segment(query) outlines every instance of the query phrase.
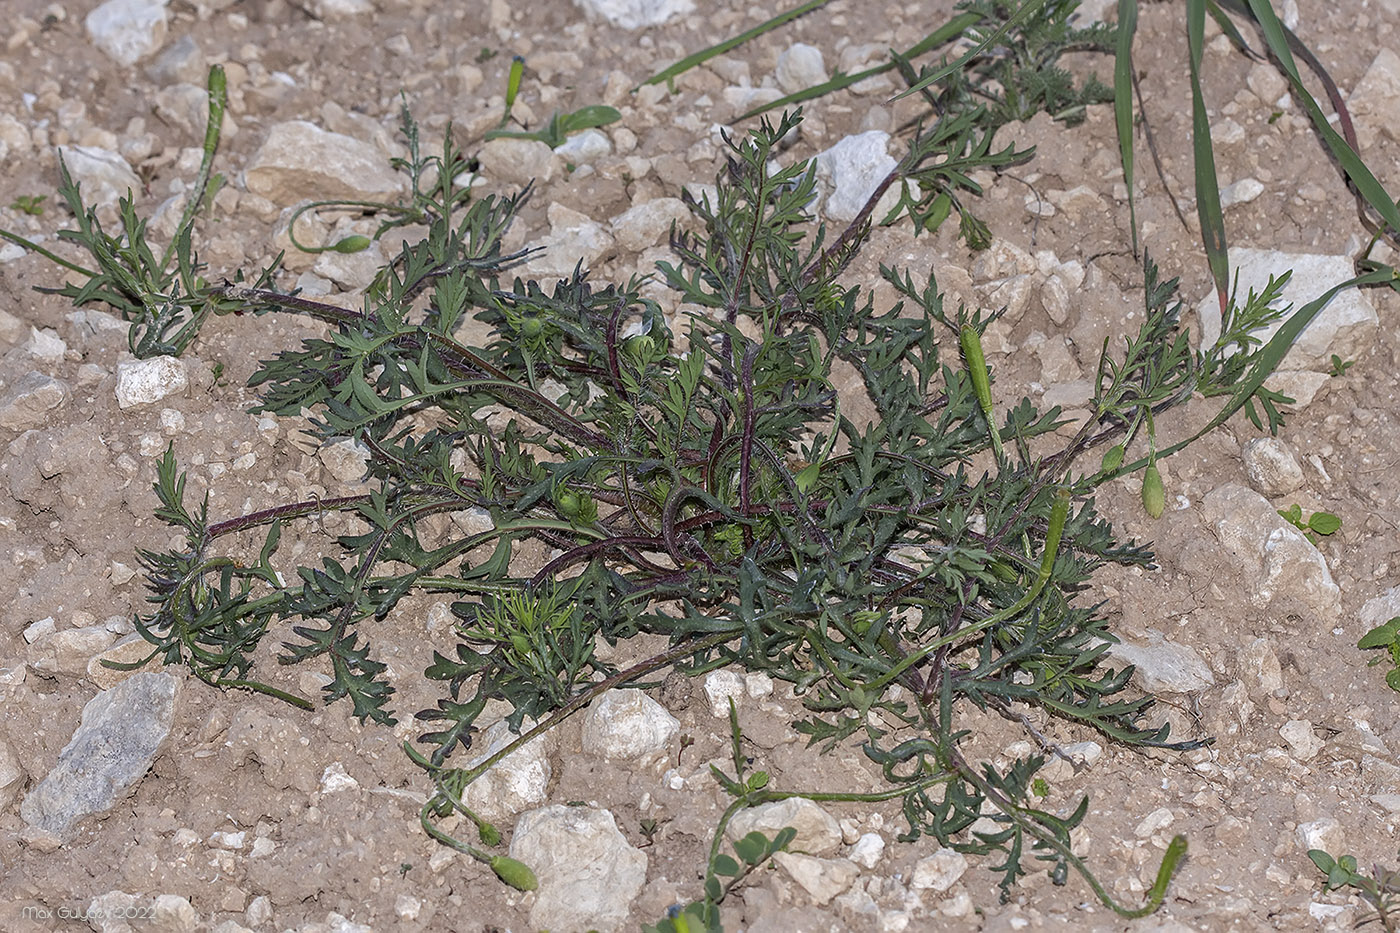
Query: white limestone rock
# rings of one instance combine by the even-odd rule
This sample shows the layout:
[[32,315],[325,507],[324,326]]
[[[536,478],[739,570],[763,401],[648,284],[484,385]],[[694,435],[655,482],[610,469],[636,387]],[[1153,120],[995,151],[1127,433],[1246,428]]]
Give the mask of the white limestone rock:
[[773,857],[775,862],[789,874],[809,895],[815,904],[822,907],[849,888],[859,875],[859,870],[855,864],[845,859],[824,859],[798,853],[786,852],[776,852]]
[[123,66],[130,66],[159,49],[166,38],[168,14],[166,9],[170,0],[108,0],[91,11],[85,19],[84,24],[89,37],[97,48]]
[[963,854],[949,848],[941,848],[932,855],[918,860],[910,886],[917,890],[932,890],[939,893],[945,892],[959,880],[968,868],[968,863]]
[[93,206],[115,208],[120,198],[128,196],[143,189],[140,180],[125,159],[116,152],[92,146],[71,145],[58,147],[58,153],[74,181],[78,184],[85,202]]
[[790,826],[797,832],[789,847],[789,851],[821,856],[834,852],[844,843],[838,822],[818,804],[804,798],[788,798],[739,811],[729,823],[727,834],[731,840],[741,839],[751,832],[758,831],[771,839],[785,827]]
[[15,382],[8,392],[0,400],[0,427],[23,430],[43,427],[49,421],[50,413],[64,405],[72,394],[66,382],[32,369]]
[[[1330,371],[1333,353],[1344,359],[1355,358],[1368,345],[1379,325],[1378,313],[1365,293],[1354,288],[1339,292],[1302,331],[1283,361],[1289,369],[1304,369],[1322,372]],[[1347,255],[1292,254],[1274,250],[1230,248],[1229,259],[1232,278],[1237,275],[1240,295],[1263,290],[1271,275],[1277,277],[1291,270],[1292,276],[1281,295],[1281,302],[1291,304],[1294,312],[1336,285],[1353,277],[1352,259]],[[1201,300],[1197,307],[1201,330],[1201,346],[1213,346],[1220,335],[1220,310],[1217,296],[1213,292]],[[1280,322],[1255,334],[1265,341],[1281,326]]]
[[744,677],[737,672],[726,669],[719,669],[706,674],[702,687],[710,704],[712,714],[717,717],[727,718],[729,713],[729,701],[733,699],[736,709],[747,691]]
[[679,733],[680,722],[657,702],[639,690],[611,690],[591,704],[584,716],[582,742],[585,752],[609,759],[635,759],[666,750],[670,743]]
[[1207,494],[1203,502],[1204,517],[1248,583],[1248,597],[1256,607],[1265,607],[1277,599],[1296,602],[1328,622],[1337,619],[1340,609],[1339,592],[1322,555],[1300,531],[1280,516],[1271,504],[1256,492],[1238,484],[1227,484]]
[[481,148],[478,155],[482,173],[489,179],[522,188],[534,181],[542,183],[551,179],[562,166],[562,160],[553,149],[540,140],[511,138],[500,138],[487,141]]
[[1349,97],[1348,106],[1355,121],[1359,143],[1363,150],[1373,145],[1379,135],[1400,142],[1400,54],[1390,47],[1383,47]]
[[677,198],[654,198],[636,204],[610,221],[612,232],[620,248],[632,252],[640,252],[661,242],[667,237],[673,223],[681,224],[691,215],[684,202]]
[[696,8],[693,0],[575,0],[575,4],[589,13],[603,18],[616,26],[630,30],[660,25],[676,17],[693,12]]
[[279,205],[289,205],[301,200],[341,199],[372,200],[392,199],[404,190],[405,179],[390,167],[383,153],[374,145],[346,135],[326,131],[307,121],[288,121],[274,125],[244,173],[247,190]]
[[184,393],[190,384],[186,363],[181,359],[169,356],[160,356],[148,359],[125,361],[118,364],[115,392],[119,407],[125,409],[154,403],[166,398]]
[[[547,733],[532,740],[505,757],[469,786],[463,795],[464,803],[488,820],[500,821],[546,800],[552,769],[549,753],[552,747],[551,735]],[[468,768],[474,767],[519,737],[510,731],[506,721],[501,720],[487,728],[474,742],[474,747],[484,750],[468,762]],[[522,724],[522,730],[535,725],[528,717]]]
[[1278,437],[1261,437],[1250,441],[1243,446],[1242,455],[1251,486],[1259,493],[1270,498],[1286,495],[1302,487],[1304,480],[1303,472],[1289,444]]
[[1160,632],[1149,631],[1146,643],[1136,643],[1125,640],[1110,647],[1107,653],[1109,657],[1134,666],[1134,678],[1149,692],[1189,693],[1205,689],[1215,683],[1214,675],[1200,654],[1189,646],[1167,641]]
[[786,94],[792,94],[826,82],[828,77],[820,49],[804,43],[795,43],[779,55],[776,66],[776,79],[779,86]]
[[[829,220],[840,221],[853,220],[883,179],[896,167],[896,160],[888,154],[887,147],[890,135],[884,131],[874,130],[846,137],[815,157],[818,184],[826,190],[821,209],[822,215]],[[886,196],[899,194],[892,188]],[[877,206],[877,220],[881,213]]]
[[528,274],[541,278],[566,278],[572,275],[577,265],[588,271],[604,254],[613,249],[614,240],[604,227],[585,215],[556,202],[548,207],[547,215],[551,228],[550,233],[537,243],[544,250],[529,260],[525,267]]
[[625,930],[630,905],[645,885],[648,860],[645,854],[629,844],[617,827],[613,814],[605,809],[552,805],[522,814],[516,824],[509,855],[533,869],[540,883],[528,918],[533,929],[574,930],[596,929],[603,933]]

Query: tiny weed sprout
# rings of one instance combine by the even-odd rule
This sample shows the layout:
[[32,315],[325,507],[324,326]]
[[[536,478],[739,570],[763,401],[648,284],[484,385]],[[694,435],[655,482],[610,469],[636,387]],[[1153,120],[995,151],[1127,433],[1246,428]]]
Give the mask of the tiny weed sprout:
[[1369,876],[1360,872],[1356,858],[1350,854],[1335,858],[1324,850],[1312,849],[1307,852],[1309,858],[1326,877],[1323,886],[1324,891],[1351,889],[1373,911],[1358,918],[1355,925],[1359,928],[1375,922],[1386,933],[1396,933],[1400,928],[1400,873],[1375,866]]
[[1304,519],[1301,505],[1295,504],[1286,509],[1278,510],[1279,515],[1300,531],[1304,533],[1311,542],[1317,544],[1318,538],[1332,535],[1340,529],[1342,522],[1338,516],[1327,512],[1315,512]]
[[48,195],[21,195],[11,202],[10,208],[30,216],[43,216],[45,209],[42,203],[47,199]]
[[1355,365],[1355,361],[1343,360],[1338,354],[1332,354],[1330,360],[1331,367],[1330,374],[1334,377],[1339,377],[1344,376],[1349,369]]

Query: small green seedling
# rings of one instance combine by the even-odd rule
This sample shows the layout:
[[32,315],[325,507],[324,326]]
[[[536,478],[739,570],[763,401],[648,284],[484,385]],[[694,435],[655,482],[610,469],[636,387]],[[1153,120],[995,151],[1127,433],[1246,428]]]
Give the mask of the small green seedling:
[[47,195],[20,195],[11,202],[10,208],[31,216],[42,216],[44,212],[43,202],[47,199]]
[[1371,659],[1370,665],[1375,665],[1383,662],[1388,658],[1393,668],[1386,674],[1386,682],[1392,689],[1400,691],[1400,617],[1393,617],[1387,622],[1368,631],[1358,642],[1358,648],[1365,650],[1377,648],[1384,648],[1388,654]]
[[1330,359],[1331,365],[1330,375],[1334,377],[1341,377],[1355,364],[1355,360],[1343,360],[1338,354],[1332,354]]
[[1372,915],[1360,917],[1356,922],[1356,928],[1376,921],[1386,933],[1394,933],[1400,926],[1400,872],[1394,872],[1375,866],[1370,876],[1359,872],[1355,856],[1345,855],[1335,859],[1325,851],[1313,849],[1308,852],[1309,859],[1328,877],[1324,883],[1324,891],[1353,888],[1358,896],[1376,912]]
[[1330,536],[1341,528],[1341,519],[1332,513],[1324,512],[1314,512],[1304,521],[1301,507],[1296,503],[1287,509],[1278,510],[1278,514],[1307,536],[1310,542],[1316,544],[1319,536]]

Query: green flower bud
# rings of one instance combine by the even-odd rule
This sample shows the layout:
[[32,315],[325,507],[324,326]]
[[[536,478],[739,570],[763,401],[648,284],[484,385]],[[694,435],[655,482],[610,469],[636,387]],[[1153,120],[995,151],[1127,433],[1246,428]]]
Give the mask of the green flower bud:
[[1143,477],[1142,500],[1145,509],[1152,518],[1157,519],[1163,514],[1165,506],[1165,493],[1163,481],[1157,466],[1154,462],[1147,467]]
[[1124,445],[1118,444],[1106,451],[1101,459],[1100,472],[1111,472],[1115,470],[1122,464],[1125,454],[1125,450]]
[[360,252],[369,248],[372,242],[368,236],[356,234],[345,237],[329,248],[333,251],[344,254],[351,254]]
[[501,880],[520,891],[532,891],[538,889],[538,880],[535,874],[528,866],[517,860],[504,856],[497,855],[491,858],[489,865]]

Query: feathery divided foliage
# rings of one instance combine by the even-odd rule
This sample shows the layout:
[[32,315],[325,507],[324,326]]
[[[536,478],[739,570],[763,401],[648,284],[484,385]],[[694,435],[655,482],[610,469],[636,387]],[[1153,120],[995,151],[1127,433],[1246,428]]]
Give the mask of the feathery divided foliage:
[[[253,381],[264,393],[258,410],[286,415],[309,409],[322,439],[353,437],[369,450],[370,493],[288,504],[218,523],[187,506],[173,453],[160,462],[160,517],[188,532],[184,550],[144,554],[155,608],[139,625],[166,663],[186,662],[203,679],[305,701],[252,678],[252,650],[261,639],[290,625],[283,662],[323,661],[333,676],[323,699],[350,698],[357,716],[392,723],[390,688],[368,634],[412,590],[455,594],[461,644],[425,671],[447,694],[417,718],[433,726],[412,752],[437,788],[422,815],[429,833],[487,862],[492,857],[436,826],[452,811],[469,817],[488,847],[500,834],[462,803],[462,788],[508,750],[467,771],[451,762],[490,698],[509,700],[512,726],[551,716],[536,732],[606,690],[670,663],[693,672],[736,663],[793,684],[809,713],[796,727],[824,748],[856,735],[903,802],[909,840],[926,833],[962,851],[995,855],[1007,891],[1035,857],[1060,881],[1072,866],[1113,903],[1070,850],[1070,833],[1088,811],[1055,814],[1034,807],[1028,792],[1042,756],[1016,761],[1006,772],[964,758],[957,709],[966,704],[1011,714],[1017,704],[1038,706],[1129,744],[1192,748],[1143,723],[1152,699],[1127,692],[1127,672],[1098,669],[1111,635],[1095,609],[1073,600],[1104,562],[1149,565],[1147,549],[1118,539],[1094,510],[1093,489],[1128,469],[1121,454],[1085,471],[1081,454],[1134,436],[1154,415],[1196,394],[1231,394],[1226,408],[1269,399],[1257,369],[1263,350],[1247,334],[1276,316],[1264,294],[1228,314],[1220,345],[1194,353],[1177,325],[1180,302],[1149,266],[1145,324],[1122,348],[1105,347],[1090,419],[1066,438],[1058,409],[1040,412],[1025,398],[998,417],[976,336],[995,316],[945,308],[935,280],[883,268],[900,302],[886,309],[841,274],[865,242],[861,222],[829,241],[806,213],[816,176],[809,163],[764,169],[801,118],[792,114],[734,144],[714,200],[690,201],[697,230],[673,235],[677,261],[659,270],[694,312],[681,335],[637,285],[596,287],[582,270],[551,288],[505,277],[501,237],[521,198],[474,200],[453,182],[464,158],[449,141],[440,156],[421,155],[415,125],[405,111],[414,215],[428,219],[429,235],[386,266],[357,313],[260,288],[224,286],[220,299],[318,316],[335,330],[265,362]],[[337,536],[335,552],[283,582],[275,568],[283,526],[328,510],[355,516],[360,530]],[[671,649],[618,672],[594,656],[594,644],[644,633],[667,636]],[[862,424],[847,418],[832,381],[835,366],[858,372],[875,417]],[[240,561],[217,550],[222,537],[265,526],[260,552]],[[555,552],[543,567],[522,574],[512,552],[533,538]],[[453,338],[467,314],[491,326],[495,338],[479,348]],[[472,511],[491,520],[470,535],[428,518]],[[986,810],[1000,829],[968,831]],[[1163,867],[1163,890],[1183,842]]]
[[[1120,347],[1104,343],[1088,419],[1071,432],[1054,409],[997,402],[979,336],[997,315],[946,308],[933,276],[882,266],[882,277],[899,297],[892,308],[844,276],[874,222],[909,214],[919,230],[934,229],[954,211],[974,247],[991,240],[961,199],[981,192],[971,174],[1028,157],[990,144],[999,124],[1044,109],[1069,120],[1107,90],[1093,82],[1076,89],[1053,62],[1073,47],[1108,48],[1115,36],[1103,26],[1075,31],[1066,25],[1072,2],[968,3],[930,49],[976,26],[962,63],[918,68],[894,54],[889,66],[927,98],[940,118],[912,129],[908,151],[849,226],[828,238],[809,216],[816,175],[808,162],[768,169],[801,117],[787,113],[732,145],[713,200],[690,198],[691,232],[675,231],[675,260],[658,273],[696,312],[672,321],[632,283],[595,285],[583,269],[552,286],[511,277],[502,237],[527,194],[476,199],[458,181],[471,166],[449,134],[439,155],[425,155],[407,108],[402,116],[412,187],[407,206],[370,205],[392,219],[426,225],[368,288],[362,312],[313,301],[274,289],[273,265],[251,284],[212,285],[197,275],[190,227],[203,196],[193,198],[170,251],[158,262],[145,246],[145,226],[123,201],[123,235],[105,234],[65,174],[63,194],[80,219],[77,240],[99,265],[84,286],[65,286],[74,301],[107,300],[131,319],[137,354],[180,353],[209,311],[300,312],[324,320],[333,331],[262,363],[260,412],[289,415],[309,410],[322,440],[352,438],[367,449],[371,492],[283,504],[220,522],[185,501],[185,478],[169,451],[158,466],[158,518],[184,531],[185,547],[144,553],[153,609],[137,620],[165,664],[183,663],[209,684],[247,688],[310,708],[311,702],[254,675],[255,649],[268,637],[285,638],[281,661],[320,661],[331,675],[323,699],[350,698],[356,716],[394,722],[391,689],[370,634],[413,591],[453,594],[459,642],[451,657],[436,654],[424,676],[442,684],[437,706],[415,714],[429,729],[407,752],[430,775],[435,790],[420,818],[427,833],[485,863],[516,888],[530,889],[535,876],[523,865],[490,850],[501,833],[463,803],[463,789],[513,748],[609,690],[671,665],[694,674],[733,663],[792,684],[807,710],[795,727],[823,749],[856,737],[890,785],[881,795],[774,791],[762,772],[746,775],[734,726],[735,775],[715,777],[734,800],[717,830],[700,899],[656,929],[719,929],[718,903],[790,838],[750,838],[720,852],[723,825],[739,808],[804,795],[813,799],[901,799],[907,824],[902,839],[922,836],[993,859],[1005,894],[1033,864],[1062,884],[1071,868],[1107,905],[1126,916],[1158,907],[1186,846],[1174,839],[1144,906],[1117,904],[1070,848],[1088,799],[1064,813],[1037,807],[1033,790],[1041,754],[998,767],[968,759],[958,713],[972,706],[1024,720],[1020,708],[1038,707],[1129,745],[1194,748],[1146,724],[1152,699],[1131,692],[1127,672],[1099,668],[1111,635],[1096,607],[1077,599],[1098,566],[1150,564],[1151,553],[1124,540],[1095,512],[1093,492],[1106,481],[1144,467],[1148,509],[1162,509],[1157,458],[1167,456],[1243,409],[1260,426],[1279,427],[1281,397],[1262,386],[1300,330],[1342,286],[1391,281],[1388,268],[1352,280],[1294,313],[1264,344],[1251,335],[1285,313],[1273,308],[1283,281],[1226,306],[1216,345],[1193,352],[1180,325],[1175,287],[1145,261],[1145,319]],[[339,511],[350,518],[317,566],[288,564],[278,553],[289,523]],[[1197,394],[1222,400],[1218,415],[1194,437],[1157,451],[1152,418]],[[526,734],[471,769],[456,764],[492,698]],[[598,639],[613,643],[642,633],[668,638],[670,648],[622,671],[596,656]],[[470,316],[494,336],[483,347],[459,341],[460,325]],[[833,383],[837,370],[858,374],[865,399],[841,397]],[[441,825],[454,812],[476,826],[476,843],[456,838]],[[264,528],[258,553],[238,555],[225,543]],[[520,550],[541,543],[551,554],[543,566],[522,570]],[[895,211],[874,218],[874,204],[891,187],[900,192]],[[1126,446],[1146,430],[1148,455],[1125,464]],[[202,193],[218,130],[213,92]]]

